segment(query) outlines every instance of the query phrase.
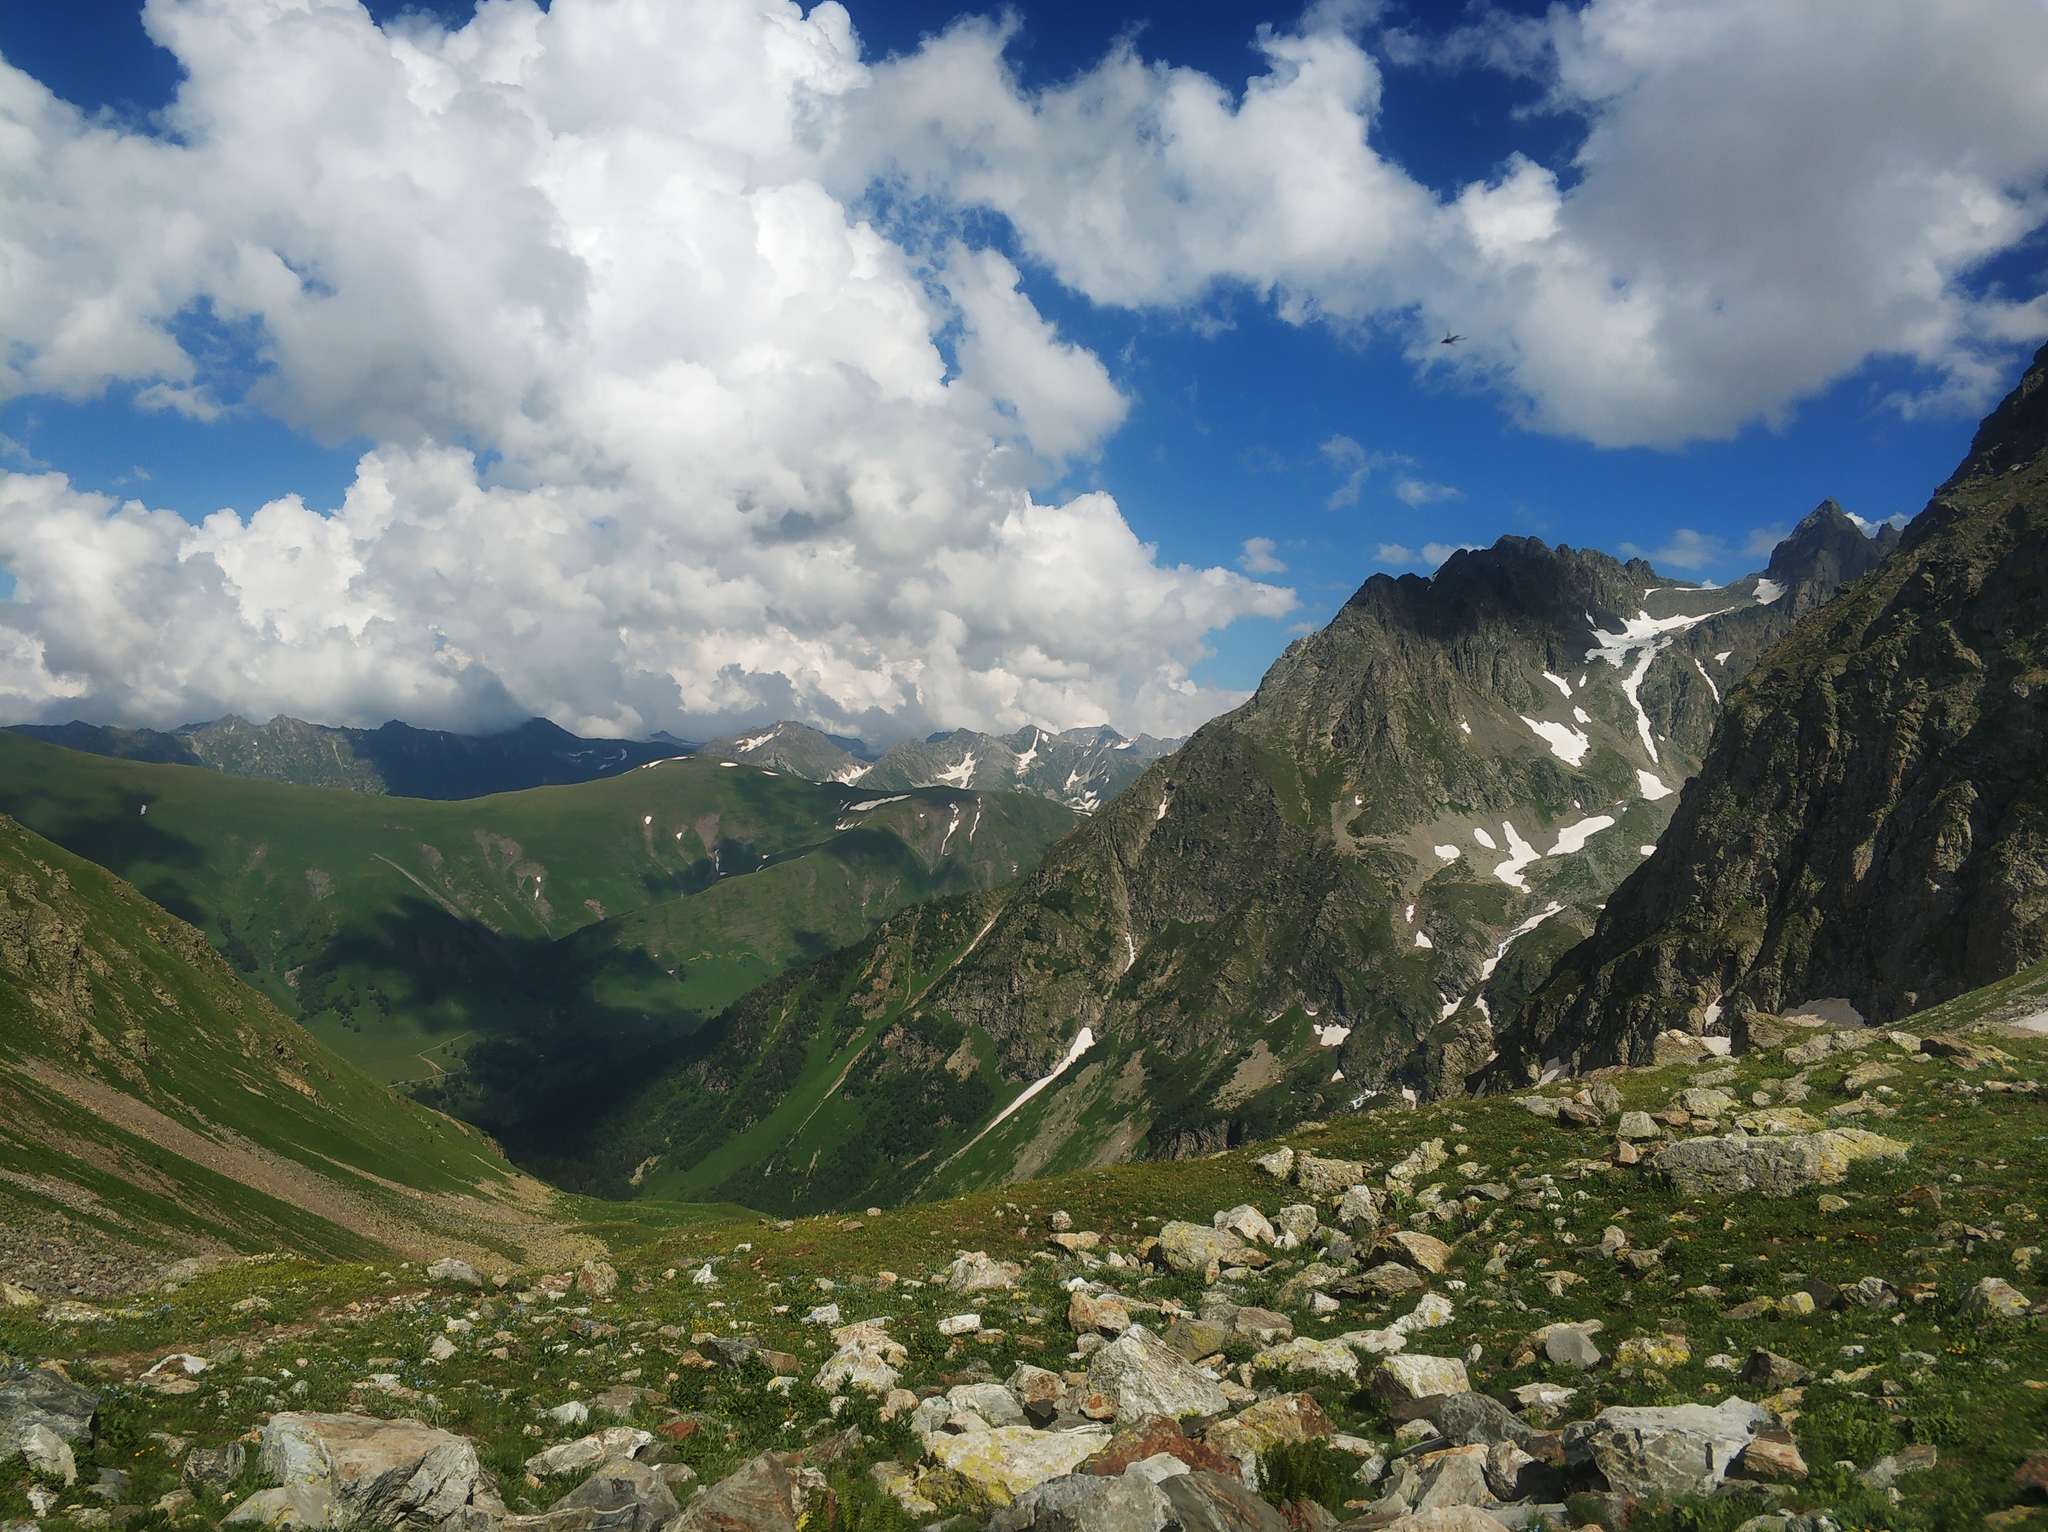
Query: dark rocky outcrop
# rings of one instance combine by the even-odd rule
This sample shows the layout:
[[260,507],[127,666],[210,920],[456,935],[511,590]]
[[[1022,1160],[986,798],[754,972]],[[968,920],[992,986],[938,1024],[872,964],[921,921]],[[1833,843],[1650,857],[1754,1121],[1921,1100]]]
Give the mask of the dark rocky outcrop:
[[1566,956],[1504,1037],[1498,1077],[1511,1086],[1553,1058],[1579,1068],[1647,1059],[1663,1030],[1731,1032],[1748,1012],[1775,1012],[1824,998],[1846,998],[1868,1021],[1886,1023],[2011,974],[2048,954],[2048,347],[2016,388],[1980,428],[1967,459],[1908,528],[1884,564],[1814,612],[1730,695],[1698,776],[1686,789],[1658,852],[1613,893],[1592,937]]

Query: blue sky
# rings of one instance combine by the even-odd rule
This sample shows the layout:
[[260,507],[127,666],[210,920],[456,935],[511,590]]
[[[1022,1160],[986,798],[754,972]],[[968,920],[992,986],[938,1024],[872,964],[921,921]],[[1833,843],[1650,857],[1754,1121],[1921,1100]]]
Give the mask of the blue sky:
[[[317,712],[324,674],[335,686],[330,716],[412,707],[421,722],[543,710],[573,725],[630,731],[786,712],[880,732],[965,721],[1063,723],[1102,707],[1123,727],[1168,726],[1143,669],[1154,649],[1219,698],[1252,685],[1290,637],[1325,619],[1375,569],[1428,571],[1424,548],[1532,534],[1550,542],[1664,553],[1670,572],[1727,579],[1762,563],[1759,539],[1831,496],[1871,522],[1914,513],[1955,464],[1979,412],[2018,372],[2041,329],[2040,152],[2018,145],[1994,168],[1976,167],[2019,208],[1911,314],[1888,293],[1819,324],[1809,365],[1788,340],[1766,377],[1701,345],[1702,369],[1720,369],[1690,404],[1686,359],[1643,364],[1672,392],[1654,420],[1605,395],[1570,358],[1571,338],[1536,340],[1546,318],[1478,281],[1439,287],[1428,274],[1391,298],[1355,299],[1348,277],[1306,278],[1226,262],[1194,284],[1130,297],[1130,281],[1090,275],[1124,258],[1089,249],[1021,204],[1006,209],[940,178],[936,198],[824,179],[855,218],[869,217],[906,250],[935,250],[948,240],[999,253],[1057,341],[1084,348],[1121,402],[1089,414],[1080,451],[1042,453],[1023,478],[1039,503],[1104,491],[1158,566],[1241,571],[1296,593],[1289,610],[1259,596],[1236,597],[1229,621],[1132,631],[1138,664],[1123,677],[1074,679],[1125,640],[1050,661],[1020,689],[1004,643],[1044,650],[1025,613],[970,634],[957,651],[976,679],[879,704],[857,674],[910,662],[860,654],[759,668],[784,679],[739,694],[702,679],[670,705],[659,687],[607,713],[617,657],[594,658],[587,674],[501,659],[438,615],[430,625],[402,611],[405,599],[363,598],[397,625],[431,626],[438,652],[460,651],[464,677],[380,690],[357,663],[308,662],[303,677],[280,681],[266,642],[289,647],[280,604],[248,640],[233,673],[186,674],[138,688],[114,655],[81,653],[0,706],[35,717],[68,711],[175,722],[170,713],[266,703]],[[110,364],[59,389],[26,376],[0,407],[8,471],[58,470],[75,489],[134,499],[196,522],[229,507],[245,521],[264,503],[295,493],[316,514],[337,511],[358,467],[379,443],[476,449],[487,486],[501,453],[523,490],[574,456],[558,446],[527,459],[477,416],[410,436],[376,410],[323,405],[277,360],[265,323],[209,323],[205,302],[152,321],[194,360],[178,386],[207,389],[197,409],[165,408],[161,370]],[[1577,66],[1546,7],[1357,7],[1331,34],[1346,37],[1379,74],[1369,146],[1421,193],[1449,205],[1471,184],[1499,187],[1524,163],[1549,173],[1560,198],[1604,203],[1613,243],[1636,260],[1635,281],[1653,259],[1638,253],[1654,211],[1599,195],[1580,157],[1596,124],[1653,145],[1684,108],[1659,101],[1656,74],[1629,96],[1571,84]],[[1122,3],[1020,5],[1001,51],[1019,98],[1056,96],[1095,72],[1120,43],[1149,63],[1203,72],[1232,94],[1274,67],[1255,46],[1261,32],[1309,36],[1296,6]],[[138,139],[191,134],[166,122],[180,63],[146,35],[135,0],[0,9],[0,55],[107,130]],[[848,4],[865,58],[911,58],[962,9],[948,4]],[[1752,255],[1734,240],[1730,283],[1765,282],[1784,269],[1786,312],[1801,313],[1801,210],[1758,222]],[[1730,215],[1744,216],[1747,182],[1825,187],[1828,168],[1805,137],[1728,148],[1749,155]],[[1494,359],[1461,377],[1419,360],[1419,328],[1470,325]],[[1945,146],[2001,132],[2024,138],[2017,108],[1987,126],[1936,121],[1918,129],[1929,164],[1968,152]],[[471,9],[456,3],[367,9],[397,33],[435,19],[457,30]],[[932,336],[957,378],[975,313]],[[1872,203],[1871,242],[1911,223],[1913,208]],[[1674,64],[1674,100],[1713,60]],[[68,635],[17,624],[53,655]],[[680,641],[672,671],[716,650]],[[1563,353],[1546,374],[1527,358],[1544,344]],[[914,70],[872,88],[910,96]],[[781,633],[787,622],[772,598],[762,620]],[[905,639],[928,668],[928,640]]]

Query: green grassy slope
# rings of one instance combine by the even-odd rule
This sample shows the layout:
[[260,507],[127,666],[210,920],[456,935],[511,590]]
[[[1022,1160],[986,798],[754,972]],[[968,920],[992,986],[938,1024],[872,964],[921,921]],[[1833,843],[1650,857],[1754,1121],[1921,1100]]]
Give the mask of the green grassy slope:
[[0,810],[123,877],[204,931],[251,984],[381,1081],[433,1081],[486,1037],[532,1038],[585,1062],[623,1056],[694,1025],[787,964],[855,938],[905,903],[960,888],[992,886],[1018,877],[1073,820],[1070,812],[1039,799],[932,789],[863,810],[876,795],[707,762],[671,760],[606,780],[457,802],[408,800],[226,777],[205,770],[94,757],[0,733]]
[[317,1042],[240,981],[198,933],[104,871],[0,817],[0,1093],[9,1107],[0,1117],[0,1225],[18,1235],[68,1224],[70,1235],[129,1252],[182,1254],[286,1248],[331,1259],[443,1242],[510,1255],[555,1237],[542,1217],[549,1195],[515,1171],[481,1134],[393,1094]]

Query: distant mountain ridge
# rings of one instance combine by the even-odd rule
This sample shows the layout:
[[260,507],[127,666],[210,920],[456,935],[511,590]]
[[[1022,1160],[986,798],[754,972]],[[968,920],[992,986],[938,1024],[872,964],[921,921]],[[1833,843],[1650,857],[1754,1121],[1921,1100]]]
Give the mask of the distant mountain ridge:
[[[599,1190],[651,1153],[668,1153],[659,1176],[669,1195],[716,1196],[784,1210],[908,1198],[1134,1157],[1202,1153],[1390,1092],[1456,1089],[1494,1053],[1493,1017],[1510,1017],[1655,842],[1706,744],[1727,691],[1809,611],[1881,560],[1897,536],[1870,538],[1831,501],[1800,523],[1769,570],[1720,588],[1671,582],[1648,564],[1516,538],[1452,557],[1432,578],[1374,576],[1322,631],[1291,645],[1244,706],[1201,727],[1051,849],[1023,884],[950,916],[899,913],[860,946],[745,997],[692,1043],[692,1060],[647,1085],[591,1143],[580,1184]],[[850,1094],[893,1104],[886,1134],[831,1104]]]
[[234,715],[172,731],[96,726],[77,721],[61,725],[14,725],[12,731],[86,753],[147,762],[195,766],[235,776],[401,797],[449,800],[601,779],[659,760],[689,755],[695,747],[679,743],[582,738],[538,717],[502,733],[478,736],[415,728],[395,719],[374,730],[313,724],[281,714],[260,726]]
[[2004,978],[2048,954],[2048,391],[2048,346],[2012,393],[1983,423],[1964,462],[1905,531],[1896,552],[1875,574],[1807,618],[1731,696],[1703,763],[1655,856],[1615,891],[1591,938],[1566,956],[1504,1038],[1494,1078],[1510,1086],[1550,1065],[1572,1070],[1647,1059],[1666,1030],[1743,1039],[1753,1015],[1841,999],[1879,1025]]
[[877,756],[848,748],[861,742],[828,735],[800,723],[785,721],[759,731],[729,736],[701,747],[713,759],[729,759],[822,782],[840,782],[888,792],[935,786],[1034,793],[1083,813],[1094,813],[1136,779],[1148,764],[1178,748],[1180,740],[1163,740],[1144,734],[1129,740],[1106,726],[1051,732],[1032,726],[1003,737],[961,729],[898,742]]

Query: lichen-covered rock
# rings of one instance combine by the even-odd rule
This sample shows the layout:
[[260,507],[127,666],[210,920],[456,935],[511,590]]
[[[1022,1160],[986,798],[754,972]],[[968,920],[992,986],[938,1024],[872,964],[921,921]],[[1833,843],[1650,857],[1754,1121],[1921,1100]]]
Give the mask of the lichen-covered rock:
[[1230,1404],[1218,1385],[1143,1326],[1133,1325],[1121,1338],[1093,1354],[1089,1368],[1089,1387],[1113,1400],[1119,1422],[1155,1415],[1171,1417],[1221,1414]]
[[631,1459],[655,1440],[650,1433],[633,1427],[616,1426],[566,1442],[557,1443],[529,1457],[523,1465],[525,1472],[539,1478],[562,1477],[617,1459]]
[[1176,1220],[1163,1225],[1159,1237],[1159,1255],[1172,1270],[1202,1272],[1212,1263],[1222,1265],[1263,1263],[1266,1258],[1233,1232]]
[[1806,1135],[1759,1138],[1696,1138],[1673,1143],[1649,1162],[1690,1196],[1728,1196],[1754,1193],[1777,1197],[1791,1196],[1808,1187],[1842,1182],[1852,1164],[1873,1159],[1904,1160],[1911,1150],[1908,1144],[1860,1129],[1833,1129]]
[[900,1367],[908,1363],[908,1351],[888,1335],[883,1320],[870,1320],[831,1330],[830,1336],[838,1348],[820,1369],[814,1380],[815,1387],[830,1391],[849,1386],[876,1395],[886,1395],[900,1380]]
[[1256,1157],[1252,1162],[1255,1167],[1276,1179],[1284,1182],[1292,1172],[1296,1156],[1292,1148],[1284,1146],[1266,1154]]
[[1090,1427],[1067,1431],[1042,1431],[1022,1424],[959,1435],[939,1435],[931,1439],[931,1453],[938,1464],[952,1473],[980,1499],[997,1508],[1049,1480],[1074,1472],[1082,1462],[1106,1444],[1111,1434],[1107,1427]]
[[1295,1183],[1312,1199],[1322,1201],[1339,1195],[1350,1187],[1363,1181],[1366,1173],[1363,1162],[1324,1158],[1310,1154],[1302,1154],[1297,1159],[1294,1170]]
[[1358,1358],[1348,1347],[1337,1341],[1324,1341],[1302,1337],[1263,1350],[1254,1357],[1253,1366],[1260,1371],[1290,1371],[1340,1379],[1355,1386],[1358,1375]]
[[1289,1393],[1256,1402],[1233,1417],[1214,1423],[1202,1437],[1209,1448],[1237,1463],[1242,1481],[1254,1490],[1260,1486],[1260,1459],[1278,1445],[1332,1437],[1336,1428],[1311,1393]]
[[1078,1290],[1069,1297],[1068,1324],[1076,1334],[1094,1333],[1114,1337],[1129,1329],[1132,1321],[1128,1310],[1120,1299],[1107,1295],[1097,1297]]
[[2029,1308],[2029,1300],[2002,1278],[1987,1277],[1981,1279],[1966,1292],[1958,1305],[1958,1313],[2002,1319],[2024,1318]]
[[1634,1337],[1624,1341],[1616,1348],[1615,1361],[1619,1364],[1650,1367],[1667,1370],[1684,1365],[1692,1358],[1689,1343],[1685,1336],[1673,1334]]

